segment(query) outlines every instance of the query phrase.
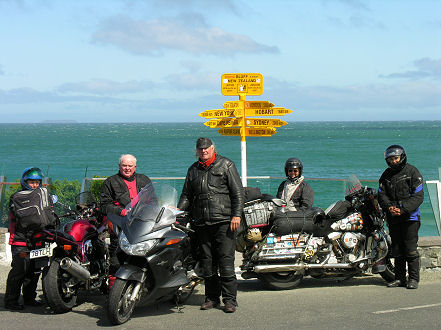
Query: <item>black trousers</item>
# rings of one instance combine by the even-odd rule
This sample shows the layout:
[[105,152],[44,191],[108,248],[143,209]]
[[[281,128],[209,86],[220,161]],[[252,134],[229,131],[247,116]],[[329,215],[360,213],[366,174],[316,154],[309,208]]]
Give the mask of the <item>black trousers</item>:
[[235,252],[236,232],[230,230],[230,222],[211,225],[197,226],[196,231],[200,246],[201,252],[201,265],[205,282],[205,295],[208,300],[219,302],[221,296],[224,303],[229,302],[237,306],[237,280],[235,275],[234,262]]
[[29,258],[29,250],[27,247],[17,246],[11,246],[12,258],[11,267],[12,267],[8,275],[4,300],[5,305],[18,303],[20,292],[22,289],[24,302],[30,302],[34,300],[36,296],[36,290],[41,270],[40,268],[35,268],[34,261]]
[[420,260],[417,248],[418,238],[418,233],[420,226],[420,221],[408,221],[400,223],[388,225],[392,242],[392,254],[395,259],[395,279],[405,281],[406,279],[406,264],[409,278],[419,282],[420,276]]

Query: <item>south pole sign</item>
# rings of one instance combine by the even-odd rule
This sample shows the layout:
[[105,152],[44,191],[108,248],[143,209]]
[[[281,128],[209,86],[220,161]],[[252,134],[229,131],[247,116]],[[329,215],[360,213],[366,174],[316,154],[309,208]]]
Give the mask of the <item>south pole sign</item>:
[[[246,95],[261,95],[263,92],[263,76],[259,73],[228,73],[221,76],[221,86],[222,94],[228,96],[232,95],[239,96],[239,100],[235,101],[228,101],[223,104],[223,109],[218,109],[206,110],[198,115],[211,120],[204,123],[205,126],[217,129],[218,133],[224,136],[241,136],[241,173],[243,186],[247,187],[247,168],[246,145],[246,137],[269,137],[277,133],[276,127],[287,125],[287,122],[276,118],[267,118],[267,116],[284,116],[293,112],[292,110],[281,107],[274,107],[274,104],[268,101],[246,101]],[[250,116],[255,117],[265,117],[263,118],[250,118]]]

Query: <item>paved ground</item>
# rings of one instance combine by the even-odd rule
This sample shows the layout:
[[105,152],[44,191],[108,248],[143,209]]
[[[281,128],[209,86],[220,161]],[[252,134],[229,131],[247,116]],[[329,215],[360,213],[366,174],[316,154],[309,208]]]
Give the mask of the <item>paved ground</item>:
[[[367,274],[344,281],[334,278],[321,279],[305,278],[297,289],[286,291],[266,291],[257,280],[239,280],[238,300],[240,305],[236,313],[227,315],[219,309],[208,311],[200,311],[199,307],[203,300],[203,287],[199,287],[195,293],[187,302],[183,310],[179,312],[173,304],[167,302],[147,307],[138,307],[129,323],[117,328],[128,329],[150,328],[154,329],[331,329],[441,329],[441,272],[423,272],[419,290],[408,290],[404,288],[387,288],[380,276]],[[11,312],[3,309],[3,300],[6,278],[9,269],[8,265],[0,264],[0,328],[27,329],[79,329],[98,328],[110,326],[106,316],[105,305],[106,296],[96,293],[84,293],[80,295],[77,306],[69,313],[58,315],[53,314],[48,307],[27,308],[22,312]],[[41,299],[41,287],[38,292]]]

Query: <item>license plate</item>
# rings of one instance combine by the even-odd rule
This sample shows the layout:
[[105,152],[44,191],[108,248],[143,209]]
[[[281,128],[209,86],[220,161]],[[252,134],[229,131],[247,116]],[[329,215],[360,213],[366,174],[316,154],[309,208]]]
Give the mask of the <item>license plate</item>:
[[48,257],[52,256],[52,251],[49,245],[47,247],[30,251],[30,259],[32,259],[44,257]]

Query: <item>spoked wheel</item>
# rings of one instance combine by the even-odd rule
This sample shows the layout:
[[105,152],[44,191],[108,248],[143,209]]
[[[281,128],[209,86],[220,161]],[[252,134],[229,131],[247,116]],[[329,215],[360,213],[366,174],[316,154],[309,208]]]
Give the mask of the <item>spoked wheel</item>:
[[394,258],[386,257],[384,260],[386,266],[386,270],[382,272],[379,273],[380,275],[385,281],[390,282],[394,280],[395,280],[395,273]]
[[120,279],[116,279],[111,289],[109,294],[108,305],[108,316],[111,322],[116,325],[123,324],[129,320],[133,312],[135,306],[138,299],[130,300],[134,289],[138,282],[134,281],[128,281]]
[[45,298],[51,309],[56,313],[65,313],[71,310],[75,306],[77,298],[77,289],[74,285],[75,280],[73,279],[72,275],[60,268],[60,259],[55,259],[50,265],[48,270],[45,273],[42,280],[42,286]]
[[276,290],[293,289],[297,287],[302,279],[305,272],[299,271],[294,271],[292,272],[286,272],[266,273],[262,273],[258,274],[259,281],[261,280],[265,287],[272,290]]

